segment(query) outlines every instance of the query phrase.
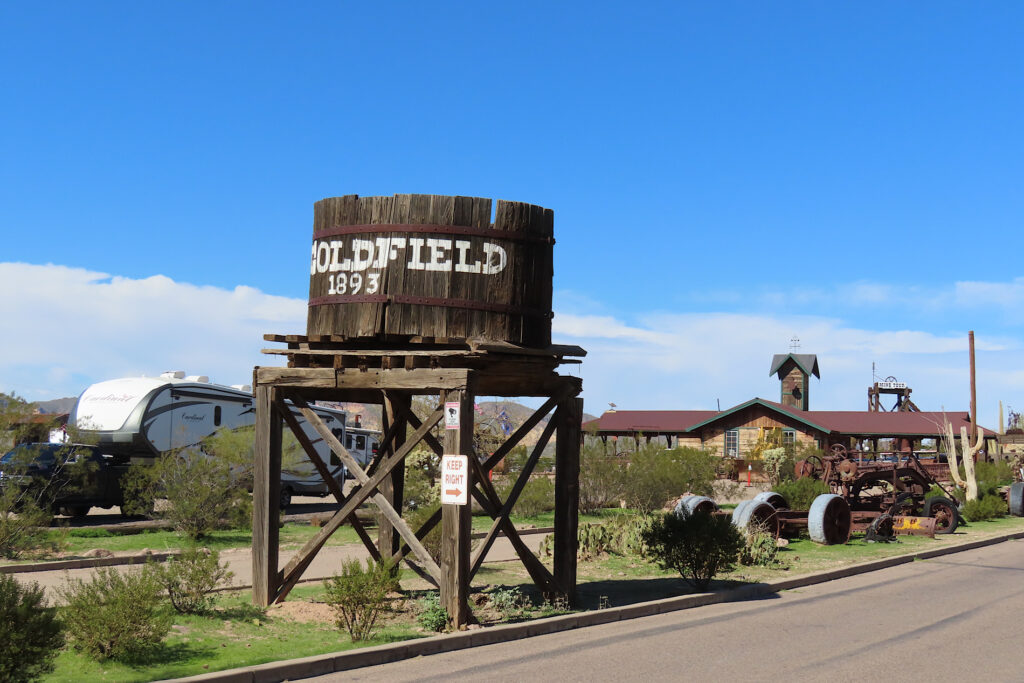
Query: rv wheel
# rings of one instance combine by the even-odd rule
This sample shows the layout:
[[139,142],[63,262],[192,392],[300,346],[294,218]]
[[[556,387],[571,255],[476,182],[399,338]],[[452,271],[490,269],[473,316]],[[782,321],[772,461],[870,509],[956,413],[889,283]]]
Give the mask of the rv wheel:
[[282,488],[280,495],[280,509],[284,510],[291,505],[292,495],[292,491],[288,488]]

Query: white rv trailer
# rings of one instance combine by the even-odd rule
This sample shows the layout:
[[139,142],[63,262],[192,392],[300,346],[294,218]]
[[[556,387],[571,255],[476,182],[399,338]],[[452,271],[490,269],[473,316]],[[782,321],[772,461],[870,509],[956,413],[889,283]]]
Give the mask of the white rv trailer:
[[[255,426],[254,398],[248,385],[227,386],[210,383],[206,376],[186,376],[182,371],[164,372],[157,378],[137,377],[111,380],[93,384],[82,393],[69,416],[69,421],[107,453],[119,458],[135,460],[153,458],[172,450],[200,449],[203,440],[224,428],[235,429]],[[372,457],[379,434],[370,431],[364,438],[348,439],[345,412],[316,406],[315,411],[357,461],[366,466]],[[282,473],[281,506],[289,504],[292,495],[328,495],[327,487],[308,458],[303,458],[299,464]],[[307,424],[296,407],[293,412],[338,482],[342,484],[347,470],[311,426]]]

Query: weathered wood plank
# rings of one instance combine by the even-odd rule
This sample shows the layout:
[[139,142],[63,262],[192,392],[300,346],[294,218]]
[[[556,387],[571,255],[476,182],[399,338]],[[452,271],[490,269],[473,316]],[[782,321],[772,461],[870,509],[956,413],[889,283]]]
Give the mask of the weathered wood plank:
[[[441,603],[447,609],[453,628],[458,629],[468,624],[471,615],[468,602],[469,597],[471,531],[471,505],[461,505],[442,504],[441,568]],[[456,429],[446,429],[444,448],[446,454],[462,454],[475,457],[472,452],[474,401],[471,391],[447,391],[442,394],[443,403],[458,402],[460,406],[460,427]],[[471,468],[467,475],[467,485],[472,489],[474,479]]]
[[574,397],[565,399],[552,422],[557,421],[558,430],[556,439],[555,470],[555,504],[553,566],[556,583],[570,602],[575,601],[578,542],[578,520],[581,426],[583,411],[583,399]]
[[[383,409],[383,425],[386,432],[393,435],[391,442],[382,443],[380,447],[381,451],[386,447],[389,453],[404,446],[406,438],[406,422],[404,412],[411,409],[411,396],[407,394],[387,393]],[[405,465],[404,460],[394,468],[389,476],[382,480],[379,489],[382,494],[394,509],[401,510],[403,505],[404,493]],[[381,520],[378,530],[378,545],[383,555],[390,556],[399,550],[401,538],[396,532],[394,527],[386,518]]]
[[274,406],[275,391],[273,387],[257,385],[255,389],[255,434],[253,480],[253,603],[264,608],[275,599],[278,589],[279,514],[282,440],[281,420]]

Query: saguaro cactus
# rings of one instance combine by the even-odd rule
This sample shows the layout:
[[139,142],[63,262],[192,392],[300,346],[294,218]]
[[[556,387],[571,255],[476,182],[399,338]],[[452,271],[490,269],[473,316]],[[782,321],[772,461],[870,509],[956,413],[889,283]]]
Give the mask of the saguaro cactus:
[[973,446],[970,442],[968,435],[968,431],[966,427],[961,427],[960,433],[961,439],[961,450],[964,458],[966,501],[978,500],[978,485],[975,470],[975,464],[974,457],[981,449],[984,444],[984,435],[982,429],[976,426],[977,432],[977,437]]
[[967,486],[959,471],[959,467],[956,438],[954,434],[952,424],[946,421],[944,426],[945,428],[945,449],[947,453],[947,461],[954,484],[959,488],[966,490]]

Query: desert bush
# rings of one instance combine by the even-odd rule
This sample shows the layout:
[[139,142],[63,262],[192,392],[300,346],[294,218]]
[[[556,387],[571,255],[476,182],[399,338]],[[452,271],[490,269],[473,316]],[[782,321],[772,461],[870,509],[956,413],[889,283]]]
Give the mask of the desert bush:
[[606,507],[617,504],[623,496],[626,472],[622,459],[616,456],[606,454],[602,444],[596,443],[586,443],[581,450],[579,481],[579,512],[589,514]]
[[783,496],[792,510],[808,510],[816,497],[822,494],[831,492],[829,485],[822,481],[806,477],[796,480],[784,481],[773,487],[773,490]]
[[778,548],[775,537],[764,528],[759,528],[754,524],[744,533],[744,543],[739,555],[739,562],[744,565],[751,566],[773,566],[777,560]]
[[1000,495],[992,493],[981,496],[978,500],[965,502],[960,511],[964,518],[970,522],[975,522],[998,518],[1005,516],[1008,512],[1008,507],[1006,503]]
[[[650,518],[642,515],[619,515],[599,524],[583,524],[578,527],[577,534],[579,559],[588,560],[606,553],[628,556],[646,557],[647,551],[644,535],[651,522]],[[539,554],[548,558],[552,555],[554,536],[549,534],[544,539],[539,547]]]
[[171,623],[170,615],[162,608],[161,585],[151,567],[147,566],[140,571],[120,573],[114,568],[105,567],[97,569],[90,580],[70,579],[58,590],[58,594],[67,605],[61,611],[72,646],[98,660],[129,657],[140,654],[156,646],[168,633]]
[[688,447],[665,450],[655,444],[650,444],[630,455],[630,465],[624,475],[624,497],[628,506],[644,514],[648,514],[663,507],[667,501],[685,492],[709,496],[713,491],[716,463],[712,453]]
[[357,558],[342,563],[342,572],[325,581],[326,601],[335,610],[337,626],[346,630],[353,642],[369,639],[380,614],[388,608],[390,603],[389,594],[399,590],[400,571],[388,560],[376,562],[367,559],[365,570]]
[[48,543],[48,527],[53,518],[49,511],[40,507],[33,497],[26,495],[15,487],[0,489],[0,556],[9,559],[16,559],[28,552],[39,549]]
[[441,605],[439,593],[435,592],[430,592],[425,595],[418,601],[416,609],[417,615],[417,623],[423,628],[430,631],[440,632],[447,628],[449,621],[449,616],[445,608]]
[[490,594],[490,601],[493,608],[501,612],[505,618],[521,615],[530,604],[529,598],[523,594],[521,590],[517,588],[504,588],[496,590]]
[[154,566],[154,572],[167,593],[172,606],[177,612],[185,614],[198,614],[207,610],[213,599],[210,593],[220,584],[230,579],[234,574],[228,570],[228,564],[219,564],[219,553],[204,548],[190,547],[175,558],[170,559],[163,564]]
[[786,448],[781,447],[765,449],[762,453],[762,461],[765,474],[769,477],[769,481],[773,486],[779,483],[782,479],[782,473],[784,468],[792,459]]
[[[513,514],[522,517],[535,517],[554,509],[554,483],[548,476],[539,476],[531,477],[522,490],[512,509]],[[509,477],[504,480],[500,486],[498,492],[500,497],[505,501],[515,483],[513,478]]]
[[155,460],[154,464],[146,467],[133,467],[124,484],[127,510],[129,514],[143,514],[156,497],[167,498],[168,505],[154,513],[168,520],[176,531],[194,540],[200,539],[217,528],[245,526],[251,519],[251,498],[244,487],[237,485],[231,463],[199,452],[192,451],[168,452]]
[[656,559],[662,568],[678,571],[683,578],[698,590],[706,589],[716,574],[732,570],[744,543],[742,535],[728,516],[714,515],[701,511],[684,515],[668,513],[654,519],[644,536],[650,555]]
[[54,661],[64,644],[64,632],[54,610],[47,607],[42,589],[36,583],[23,587],[11,575],[0,575],[0,680],[15,683],[37,680],[54,669]]

